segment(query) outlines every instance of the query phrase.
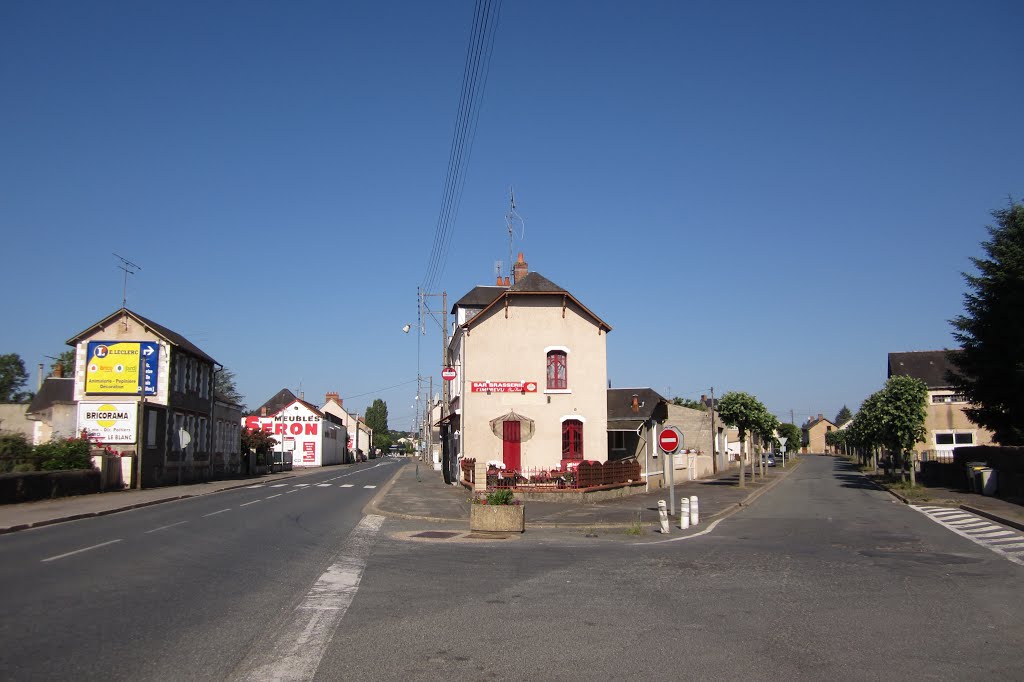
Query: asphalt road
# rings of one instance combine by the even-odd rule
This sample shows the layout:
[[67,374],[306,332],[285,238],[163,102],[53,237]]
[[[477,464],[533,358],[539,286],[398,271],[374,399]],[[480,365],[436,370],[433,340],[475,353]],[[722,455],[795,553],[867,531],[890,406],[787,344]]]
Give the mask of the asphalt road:
[[199,680],[227,678],[271,638],[266,629],[270,615],[289,611],[320,575],[362,518],[361,509],[397,469],[397,461],[388,459],[341,468],[336,467],[271,485],[242,489],[0,536],[0,582],[3,608],[0,617],[0,679],[38,679]]
[[393,463],[323,471],[276,487],[245,489],[0,537],[0,583],[3,587],[1,679],[309,680],[368,679],[694,679],[1024,679],[1024,568],[898,502],[831,458],[808,457],[790,476],[746,509],[697,537],[601,533],[593,538],[572,530],[533,531],[503,540],[429,540],[409,536],[440,527],[360,515],[365,504],[395,470]]

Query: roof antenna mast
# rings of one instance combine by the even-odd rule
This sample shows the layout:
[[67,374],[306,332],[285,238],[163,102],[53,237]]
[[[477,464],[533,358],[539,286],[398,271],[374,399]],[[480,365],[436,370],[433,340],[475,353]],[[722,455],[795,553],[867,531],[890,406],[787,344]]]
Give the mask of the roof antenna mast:
[[126,298],[127,280],[129,274],[134,275],[137,271],[141,271],[142,267],[122,257],[115,253],[112,254],[122,263],[117,267],[125,272],[124,279],[122,297],[122,308],[126,308]]
[[525,222],[522,217],[516,210],[514,195],[514,188],[510,185],[510,208],[506,216],[507,227],[509,243],[509,272],[513,272],[513,242],[515,234],[515,226],[518,221],[520,228],[520,233],[519,238],[521,242],[525,236]]

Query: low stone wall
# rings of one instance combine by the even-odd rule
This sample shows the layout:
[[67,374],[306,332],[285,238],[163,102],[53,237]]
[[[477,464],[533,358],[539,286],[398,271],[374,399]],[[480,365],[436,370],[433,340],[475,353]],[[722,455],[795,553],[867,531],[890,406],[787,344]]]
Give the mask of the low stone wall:
[[97,469],[83,470],[29,472],[0,474],[0,504],[7,504],[96,493],[100,493],[101,474]]
[[537,501],[581,504],[592,503],[640,494],[646,492],[646,482],[638,482],[578,490],[570,489],[544,490],[532,491],[522,488],[514,488],[515,498],[524,501]]

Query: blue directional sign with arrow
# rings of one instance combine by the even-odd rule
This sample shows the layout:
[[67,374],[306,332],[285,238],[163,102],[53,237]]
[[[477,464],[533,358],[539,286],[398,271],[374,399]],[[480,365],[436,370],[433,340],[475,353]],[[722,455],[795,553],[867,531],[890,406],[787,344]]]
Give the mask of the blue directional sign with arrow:
[[156,395],[158,384],[159,346],[158,342],[140,342],[140,352],[142,361],[140,367],[142,384],[144,395]]

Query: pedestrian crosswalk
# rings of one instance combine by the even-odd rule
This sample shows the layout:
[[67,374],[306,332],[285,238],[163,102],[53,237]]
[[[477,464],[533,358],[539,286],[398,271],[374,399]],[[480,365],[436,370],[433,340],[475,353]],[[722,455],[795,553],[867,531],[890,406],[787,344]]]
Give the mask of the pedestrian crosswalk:
[[998,524],[980,516],[956,508],[916,505],[909,506],[956,533],[1020,565],[1024,565],[1024,533]]

